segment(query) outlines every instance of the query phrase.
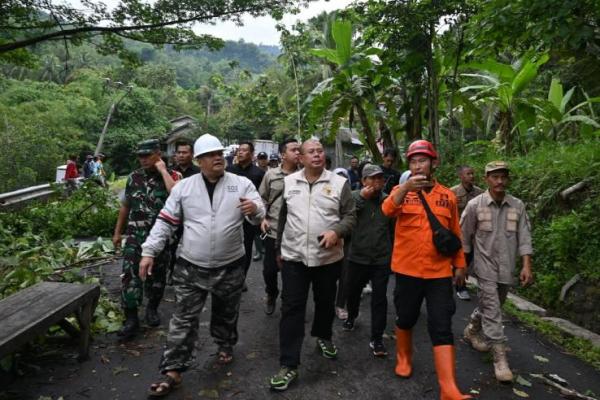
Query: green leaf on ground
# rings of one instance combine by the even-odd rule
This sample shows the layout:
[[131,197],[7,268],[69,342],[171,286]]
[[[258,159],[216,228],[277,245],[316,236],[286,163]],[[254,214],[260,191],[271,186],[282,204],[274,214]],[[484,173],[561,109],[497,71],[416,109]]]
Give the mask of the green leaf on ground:
[[548,361],[550,360],[542,356],[536,355],[534,355],[534,359],[535,359],[540,362],[546,363],[550,362]]
[[528,387],[530,387],[532,386],[531,382],[530,382],[524,378],[520,375],[517,375],[516,382],[517,383],[520,385]]
[[211,399],[217,399],[219,398],[219,394],[218,390],[214,389],[203,389],[199,392],[199,396]]
[[530,396],[526,393],[515,388],[513,388],[513,393],[518,396],[522,398],[529,398]]
[[128,368],[126,367],[119,366],[114,368],[113,369],[112,371],[114,376],[115,376],[121,373],[128,371]]

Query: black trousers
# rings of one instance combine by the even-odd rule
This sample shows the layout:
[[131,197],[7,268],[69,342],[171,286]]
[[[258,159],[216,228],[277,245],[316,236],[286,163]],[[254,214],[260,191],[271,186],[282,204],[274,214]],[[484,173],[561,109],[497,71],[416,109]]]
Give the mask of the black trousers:
[[371,304],[371,340],[381,340],[386,326],[387,312],[387,289],[390,273],[390,269],[389,265],[375,265],[371,266],[362,264],[355,263],[350,261],[348,264],[347,287],[348,285],[347,303],[348,315],[349,319],[354,319],[358,316],[361,298],[362,290],[370,280],[372,285]]
[[314,314],[311,332],[311,336],[331,341],[332,333],[332,326],[335,315],[335,308],[336,282],[339,276],[341,265],[341,261],[326,265],[315,267],[310,267],[298,262],[284,261],[282,271],[282,315],[280,323],[280,365],[295,368],[300,364],[301,349],[304,336],[304,322],[307,302],[310,285],[312,285],[314,304]]
[[423,279],[396,273],[396,282],[394,294],[394,301],[397,315],[396,322],[397,327],[404,330],[411,330],[418,320],[422,302],[425,298],[428,317],[427,323],[428,330],[433,346],[454,344],[451,326],[452,317],[456,310],[453,294],[452,278]]
[[245,258],[245,263],[244,265],[246,276],[248,271],[251,264],[253,255],[252,250],[255,236],[256,236],[258,231],[258,227],[249,223],[248,221],[244,220],[243,225],[244,242]]
[[336,301],[335,306],[341,308],[347,308],[347,296],[348,290],[347,286],[348,276],[348,264],[347,255],[349,254],[350,246],[350,239],[345,239],[344,248],[344,258],[341,267],[340,275],[338,281]]
[[279,269],[276,262],[275,239],[267,236],[264,241],[264,245],[263,272],[263,276],[265,284],[265,292],[270,296],[275,298],[279,295],[278,282],[278,275]]

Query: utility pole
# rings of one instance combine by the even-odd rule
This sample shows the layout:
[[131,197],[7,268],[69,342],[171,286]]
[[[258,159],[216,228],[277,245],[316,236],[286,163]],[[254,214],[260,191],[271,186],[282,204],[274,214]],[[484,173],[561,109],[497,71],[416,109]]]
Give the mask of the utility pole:
[[104,140],[108,126],[111,120],[113,114],[116,109],[122,100],[132,91],[133,87],[132,85],[127,85],[125,88],[123,82],[112,82],[109,78],[105,78],[105,86],[109,88],[115,88],[125,90],[121,97],[116,100],[114,100],[110,107],[108,114],[97,144],[94,154],[96,157],[100,154],[102,149]]

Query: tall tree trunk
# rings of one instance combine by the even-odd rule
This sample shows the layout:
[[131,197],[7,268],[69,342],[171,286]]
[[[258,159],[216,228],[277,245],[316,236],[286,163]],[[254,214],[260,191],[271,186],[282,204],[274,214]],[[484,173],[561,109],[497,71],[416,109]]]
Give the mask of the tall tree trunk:
[[293,55],[291,55],[290,58],[294,76],[295,87],[296,93],[296,103],[297,111],[296,109],[297,115],[297,138],[300,139],[301,135],[301,114],[300,97],[300,93],[297,72],[296,67]]
[[415,88],[413,95],[411,109],[412,114],[411,116],[412,124],[412,129],[410,133],[410,137],[408,137],[409,141],[413,141],[422,137],[422,118],[421,114],[422,108],[422,86],[418,84]]
[[97,146],[94,153],[95,156],[98,156],[101,152],[103,145],[104,140],[107,130],[109,124],[113,114],[116,108],[116,103],[112,103],[104,125],[98,141]]
[[389,148],[395,148],[396,144],[391,131],[383,119],[379,119],[379,131],[381,135],[381,137],[383,141],[383,145],[384,149]]
[[506,111],[499,111],[499,126],[498,130],[500,135],[500,141],[504,148],[506,154],[510,154],[512,145],[512,114],[510,110]]
[[359,117],[359,119],[363,128],[365,138],[367,146],[371,152],[373,156],[373,161],[379,164],[383,162],[382,157],[376,142],[376,138],[375,138],[365,111],[361,104],[355,102],[355,108]]
[[433,39],[435,35],[435,23],[431,20],[429,28],[429,33],[427,37],[429,41],[428,45],[427,58],[428,88],[429,127],[431,139],[439,154],[441,154],[441,148],[439,126],[439,114],[438,110],[439,100],[439,85],[437,73],[435,66],[433,42]]
[[[459,63],[460,63],[460,58],[464,44],[464,30],[460,28],[460,32],[457,47],[453,69],[451,90],[448,102],[449,113],[448,136],[448,141],[455,139],[456,133],[457,133],[458,123],[454,114],[454,97],[458,88],[458,84],[457,79]],[[464,143],[464,137],[461,137],[460,141],[462,147]]]

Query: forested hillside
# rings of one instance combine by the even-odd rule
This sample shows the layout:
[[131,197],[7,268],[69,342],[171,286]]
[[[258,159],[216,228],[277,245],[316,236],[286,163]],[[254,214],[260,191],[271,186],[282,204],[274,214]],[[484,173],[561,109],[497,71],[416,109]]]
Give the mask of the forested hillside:
[[109,155],[107,166],[122,175],[132,167],[131,150],[139,140],[150,137],[162,137],[169,129],[168,120],[186,114],[203,121],[203,127],[221,135],[227,133],[233,123],[226,120],[213,121],[212,115],[221,109],[223,96],[215,92],[226,86],[239,87],[245,82],[250,82],[275,63],[274,49],[241,42],[227,42],[220,51],[192,50],[178,52],[169,47],[158,49],[146,44],[127,42],[127,48],[136,58],[137,63],[127,63],[115,56],[98,54],[92,42],[70,49],[68,58],[61,44],[45,44],[33,51],[37,61],[32,65],[4,64],[0,66],[0,114],[2,118],[0,133],[0,172],[4,178],[0,184],[0,193],[53,179],[55,167],[65,162],[67,156],[72,153],[80,155],[94,150],[111,103],[123,95],[127,86],[132,85],[133,89],[121,102],[110,124],[104,151]]
[[[380,148],[397,148],[401,153],[412,140],[425,137],[435,143],[441,155],[440,180],[449,185],[456,183],[455,168],[461,164],[473,164],[480,174],[487,161],[504,158],[513,165],[512,193],[526,201],[534,230],[536,285],[524,293],[554,310],[571,315],[574,320],[600,331],[599,298],[596,287],[599,282],[600,214],[600,8],[595,0],[531,0],[447,1],[443,2],[366,0],[333,14],[324,14],[290,28],[281,27],[280,52],[242,42],[228,43],[220,51],[178,50],[182,45],[150,46],[148,32],[111,53],[91,37],[68,37],[63,41],[43,42],[7,51],[1,45],[24,33],[16,27],[1,34],[0,120],[0,192],[51,179],[55,167],[71,153],[82,154],[93,150],[112,102],[124,96],[108,129],[105,149],[108,169],[122,175],[133,167],[132,148],[140,139],[165,135],[170,118],[188,114],[199,120],[199,132],[210,132],[228,141],[244,139],[279,139],[290,134],[304,138],[316,134],[331,143],[342,125],[356,128],[365,147],[355,155],[381,160]],[[577,273],[582,278],[566,301],[558,300],[562,286]],[[580,189],[567,197],[560,197],[562,191],[581,182]],[[160,36],[163,44],[170,37]]]

